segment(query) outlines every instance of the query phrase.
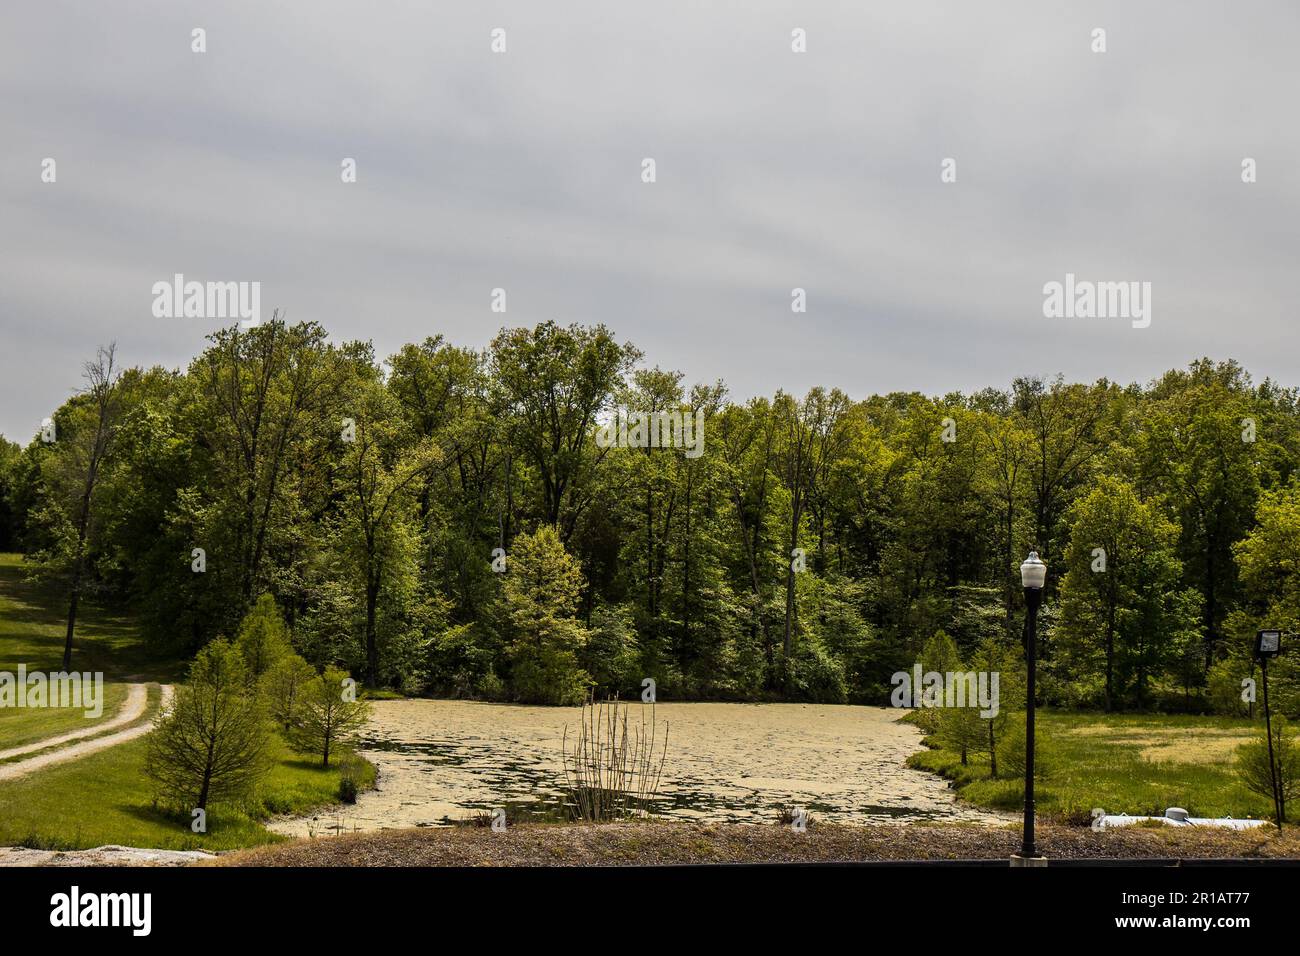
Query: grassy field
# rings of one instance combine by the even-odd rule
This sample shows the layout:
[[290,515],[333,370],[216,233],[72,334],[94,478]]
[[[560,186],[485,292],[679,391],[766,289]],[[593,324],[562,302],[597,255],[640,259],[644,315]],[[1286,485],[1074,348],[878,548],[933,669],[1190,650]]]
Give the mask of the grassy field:
[[[1233,766],[1236,747],[1262,733],[1262,720],[1178,715],[1128,715],[1040,710],[1037,717],[1038,760],[1046,763],[1050,774],[1036,785],[1036,803],[1040,814],[1076,823],[1088,823],[1092,807],[1110,814],[1162,815],[1169,806],[1184,807],[1194,816],[1270,818],[1270,802],[1243,787]],[[941,748],[918,752],[908,761],[911,766],[940,773],[954,781],[961,798],[991,809],[1020,809],[1023,799],[1023,779],[990,779],[988,756],[971,756],[969,766],[961,766],[959,755]]]
[[[48,849],[77,849],[109,844],[172,849],[225,849],[266,844],[281,839],[260,824],[273,814],[306,812],[335,801],[342,773],[336,765],[328,769],[294,753],[277,736],[273,741],[274,767],[247,805],[209,807],[207,834],[192,833],[189,818],[180,819],[155,809],[144,768],[145,740],[141,738],[0,784],[0,845],[20,845]],[[30,670],[60,670],[65,627],[58,593],[26,582],[21,556],[0,554],[0,670],[14,671],[20,662]],[[128,618],[86,606],[78,625],[72,668],[105,673],[105,707],[99,722],[110,718],[122,704],[128,682],[176,682],[184,672],[184,662],[149,655]],[[0,709],[0,750],[95,726],[80,709],[43,708]],[[363,763],[359,771],[361,789],[373,786],[375,768]],[[152,688],[147,715],[157,712],[158,690]]]
[[[144,774],[145,742],[142,738],[0,785],[0,845],[19,845],[43,849],[79,849],[109,844],[170,849],[199,849],[218,850],[261,845],[284,839],[266,829],[258,822],[275,813],[303,812],[335,801],[340,775],[338,767],[325,768],[290,751],[278,738],[274,741],[275,765],[250,806],[210,806],[207,834],[191,833],[189,818],[170,815],[152,807],[148,781]],[[373,785],[374,769],[366,764],[363,786]]]
[[[104,673],[104,698],[102,715],[88,718],[80,708],[0,708],[0,750],[21,746],[44,738],[85,729],[113,717],[125,701],[128,681],[175,681],[182,669],[178,662],[150,656],[139,642],[129,620],[83,604],[74,641],[73,670]],[[27,582],[21,554],[0,553],[0,670],[15,672],[21,662],[30,671],[61,671],[66,619],[61,597],[51,589]]]

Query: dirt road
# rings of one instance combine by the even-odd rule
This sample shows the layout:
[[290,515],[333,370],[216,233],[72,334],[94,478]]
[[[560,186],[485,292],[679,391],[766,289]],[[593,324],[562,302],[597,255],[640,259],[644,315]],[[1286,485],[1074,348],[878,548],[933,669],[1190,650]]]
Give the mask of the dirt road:
[[[0,759],[54,747],[59,749],[42,752],[28,759],[0,765],[0,781],[15,779],[40,769],[80,758],[139,737],[151,729],[151,722],[136,723],[144,714],[147,702],[147,684],[132,684],[122,711],[110,720],[85,730],[37,742],[7,751],[0,751]],[[169,685],[161,685],[161,707],[167,707],[171,699],[173,688]],[[127,728],[114,733],[92,737],[70,746],[58,747],[63,743],[80,740],[94,734],[102,734],[117,727]]]

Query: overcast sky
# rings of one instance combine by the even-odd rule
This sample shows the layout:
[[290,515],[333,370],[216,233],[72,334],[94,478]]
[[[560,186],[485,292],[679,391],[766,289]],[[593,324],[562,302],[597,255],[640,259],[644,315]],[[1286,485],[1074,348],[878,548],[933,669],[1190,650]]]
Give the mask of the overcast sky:
[[[502,324],[602,322],[690,382],[724,378],[735,397],[835,384],[855,397],[904,388],[933,393],[1000,385],[1025,372],[1140,382],[1202,354],[1240,359],[1254,375],[1300,385],[1296,270],[1300,239],[1300,7],[1292,2],[754,2],[563,0],[515,2],[77,2],[4,0],[0,27],[0,432],[24,442],[79,383],[81,362],[112,340],[125,364],[185,366],[218,321],[153,317],[151,285],[178,272],[195,281],[261,281],[263,312],[321,321],[336,340],[372,339],[380,356],[439,332],[456,344],[483,347]],[[1082,279],[1152,282],[1152,325],[1142,330],[1123,319],[1044,319],[1042,286],[1070,272]],[[190,52],[192,27],[207,29],[207,53]],[[1241,183],[1242,158],[1257,159],[1258,183]],[[807,289],[807,314],[791,314],[793,287]],[[507,289],[508,313],[490,311],[492,288]],[[358,182],[341,183],[342,158],[357,159]],[[957,159],[957,183],[939,182],[944,157]],[[791,53],[793,28],[807,30],[807,54]],[[57,160],[57,183],[41,183],[43,158]],[[657,183],[641,182],[642,158],[656,159]],[[507,53],[490,52],[494,27],[506,29]],[[1091,52],[1094,27],[1106,28],[1107,53]]]

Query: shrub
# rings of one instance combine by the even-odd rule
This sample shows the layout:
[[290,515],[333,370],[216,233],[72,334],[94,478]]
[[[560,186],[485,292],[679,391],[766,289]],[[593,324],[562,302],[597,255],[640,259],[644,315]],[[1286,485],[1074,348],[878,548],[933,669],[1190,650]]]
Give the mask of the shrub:
[[[1287,819],[1286,804],[1300,793],[1300,750],[1284,716],[1278,715],[1272,718],[1273,762],[1277,770],[1277,780],[1281,805],[1281,815],[1277,822],[1279,826]],[[1267,736],[1262,732],[1259,739],[1241,745],[1237,752],[1237,767],[1245,786],[1253,792],[1264,796],[1271,802],[1273,798],[1273,779],[1270,769],[1270,756]]]

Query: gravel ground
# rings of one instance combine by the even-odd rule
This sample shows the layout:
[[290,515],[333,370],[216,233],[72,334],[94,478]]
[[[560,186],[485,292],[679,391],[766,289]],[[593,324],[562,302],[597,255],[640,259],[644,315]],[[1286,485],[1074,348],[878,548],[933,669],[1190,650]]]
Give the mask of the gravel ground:
[[0,867],[53,866],[183,866],[202,860],[216,859],[213,855],[198,851],[183,851],[133,848],[114,845],[108,845],[92,849],[69,851],[38,850],[19,847],[0,847]]
[[[802,834],[787,826],[672,822],[638,822],[600,825],[516,825],[501,834],[482,827],[421,828],[350,834],[297,841],[223,855],[209,865],[246,866],[504,866],[651,865],[674,864],[1007,859],[1019,846],[1019,829],[963,825],[853,826],[814,823]],[[1037,844],[1050,859],[1300,858],[1300,831],[1261,829],[1250,831],[1126,828],[1094,832],[1090,828],[1041,827]]]

